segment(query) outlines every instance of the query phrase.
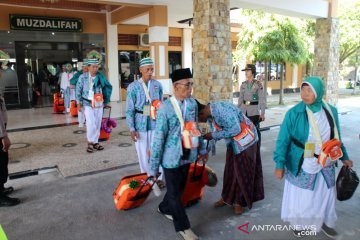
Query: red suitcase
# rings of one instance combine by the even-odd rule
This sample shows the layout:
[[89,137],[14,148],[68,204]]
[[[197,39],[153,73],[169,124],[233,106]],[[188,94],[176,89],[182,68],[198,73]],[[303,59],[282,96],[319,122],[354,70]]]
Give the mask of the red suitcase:
[[[142,173],[134,175],[127,176],[122,178],[118,186],[113,193],[113,197],[116,209],[119,210],[126,210],[138,207],[143,204],[143,203],[147,198],[152,190],[152,186],[146,173]],[[154,181],[153,185],[156,182]]]
[[53,107],[54,113],[61,113],[65,111],[64,100],[65,99],[61,97],[61,93],[55,93],[53,97],[54,97],[54,103]]
[[207,173],[205,168],[205,164],[202,165],[197,163],[197,161],[195,163],[190,164],[187,180],[184,191],[181,198],[182,203],[184,207],[187,207],[192,205],[198,202],[202,198],[205,184],[207,181]]

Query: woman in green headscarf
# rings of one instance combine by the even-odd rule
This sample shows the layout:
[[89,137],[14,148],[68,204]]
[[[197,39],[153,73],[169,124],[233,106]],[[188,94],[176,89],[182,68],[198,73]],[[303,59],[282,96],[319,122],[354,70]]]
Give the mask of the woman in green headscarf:
[[[296,105],[287,112],[280,129],[274,153],[274,160],[276,163],[275,174],[276,178],[281,179],[285,176],[285,182],[281,214],[281,219],[297,227],[294,231],[295,236],[300,237],[306,235],[306,230],[323,231],[328,237],[336,237],[337,233],[334,229],[337,216],[335,210],[336,191],[335,188],[335,166],[336,161],[331,161],[328,157],[326,163],[322,164],[318,160],[318,156],[321,150],[322,145],[332,139],[341,140],[337,109],[323,101],[324,89],[324,85],[321,77],[307,77],[301,86],[301,94],[302,102]],[[344,145],[342,144],[341,148],[343,155],[340,159],[345,166],[352,167],[352,162],[348,156]]]

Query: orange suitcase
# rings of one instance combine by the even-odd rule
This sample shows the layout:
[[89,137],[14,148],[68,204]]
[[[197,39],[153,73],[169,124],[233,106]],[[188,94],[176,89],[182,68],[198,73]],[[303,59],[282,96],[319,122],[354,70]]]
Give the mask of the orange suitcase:
[[[99,141],[106,141],[110,139],[110,137],[111,133],[104,130],[102,126],[100,129]],[[109,109],[109,113],[108,117],[103,117],[102,120],[102,124],[100,125],[106,124],[109,119],[110,119],[111,113],[111,107],[109,106],[105,107],[104,106],[103,112],[103,116],[105,113],[105,109]],[[106,126],[108,127],[112,129],[112,126]]]
[[152,190],[152,186],[146,173],[142,173],[140,174],[132,175],[124,177],[121,179],[120,183],[113,193],[113,197],[116,209],[119,210],[126,210],[138,207],[143,204],[143,203],[147,198]]
[[105,132],[103,129],[100,129],[99,141],[106,141],[110,139],[110,133]]
[[54,96],[54,105],[53,107],[54,113],[61,113],[65,111],[64,100],[61,96],[61,93],[55,93]]
[[71,100],[70,105],[70,116],[75,117],[78,115],[77,105],[75,100]]
[[207,173],[205,168],[205,164],[202,165],[197,163],[197,161],[195,163],[190,164],[187,180],[184,191],[181,198],[182,203],[184,207],[187,207],[192,205],[198,202],[202,198],[204,190],[205,183],[207,182]]

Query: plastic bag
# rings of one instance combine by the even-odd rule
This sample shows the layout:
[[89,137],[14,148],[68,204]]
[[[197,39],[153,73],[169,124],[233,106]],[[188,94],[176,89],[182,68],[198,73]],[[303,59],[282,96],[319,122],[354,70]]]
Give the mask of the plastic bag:
[[351,198],[357,187],[359,183],[359,179],[355,171],[350,168],[343,166],[340,171],[336,181],[337,197],[338,200],[341,201],[347,200]]

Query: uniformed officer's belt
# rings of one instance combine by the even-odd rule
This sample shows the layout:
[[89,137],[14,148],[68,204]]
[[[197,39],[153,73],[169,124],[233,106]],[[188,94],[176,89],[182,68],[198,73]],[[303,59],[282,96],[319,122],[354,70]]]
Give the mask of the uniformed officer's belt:
[[244,101],[242,102],[246,105],[258,105],[258,101],[252,101],[254,102],[248,101]]
[[143,111],[137,110],[135,108],[135,113],[138,113],[143,114]]

